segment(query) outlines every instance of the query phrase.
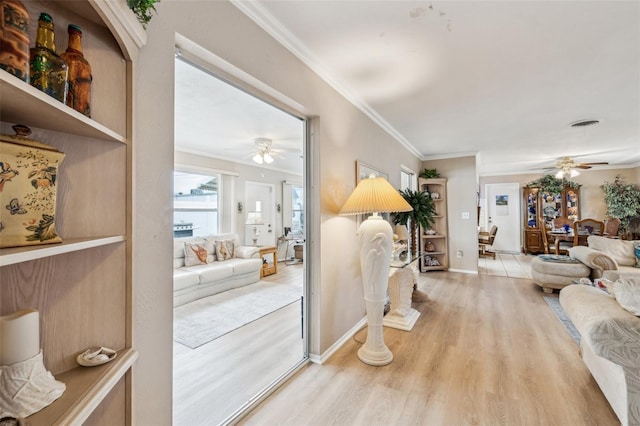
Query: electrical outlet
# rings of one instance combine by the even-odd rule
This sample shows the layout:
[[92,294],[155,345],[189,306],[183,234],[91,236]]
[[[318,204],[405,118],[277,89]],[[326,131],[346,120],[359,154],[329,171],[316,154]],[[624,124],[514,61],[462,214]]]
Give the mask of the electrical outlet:
[[458,250],[456,253],[456,257],[458,258],[462,258],[463,256],[463,252],[462,250]]
[[461,214],[461,218],[464,220],[469,220],[470,218],[470,214],[467,210],[467,212],[462,212]]

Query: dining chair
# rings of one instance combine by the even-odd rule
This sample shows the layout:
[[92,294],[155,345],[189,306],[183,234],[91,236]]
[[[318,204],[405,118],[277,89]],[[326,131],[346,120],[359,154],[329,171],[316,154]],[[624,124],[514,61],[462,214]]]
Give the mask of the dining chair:
[[479,252],[479,257],[491,257],[495,260],[495,251],[488,251],[486,247],[494,245],[493,244],[498,230],[497,226],[493,225],[489,232],[479,232],[478,236]]
[[576,246],[580,245],[587,246],[587,236],[593,235],[602,236],[604,232],[605,226],[604,222],[600,221],[596,219],[588,218],[584,218],[586,219],[579,220],[574,223],[574,240],[573,245]]
[[573,227],[573,223],[575,222],[567,217],[565,217],[560,216],[553,219],[553,229],[563,229],[565,225],[568,225],[570,229],[571,228]]
[[621,222],[619,218],[610,218],[606,221],[605,225],[605,229],[603,235],[604,236],[610,238],[619,238],[618,235],[620,224]]

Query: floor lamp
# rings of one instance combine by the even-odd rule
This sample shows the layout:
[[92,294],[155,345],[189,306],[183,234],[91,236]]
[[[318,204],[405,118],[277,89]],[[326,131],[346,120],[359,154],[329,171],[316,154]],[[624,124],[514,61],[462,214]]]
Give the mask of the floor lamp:
[[393,355],[384,342],[383,335],[383,313],[386,300],[391,256],[393,235],[390,223],[382,218],[378,213],[409,211],[413,208],[407,203],[397,190],[390,185],[386,179],[372,174],[369,178],[361,180],[340,211],[339,215],[356,215],[374,213],[360,224],[358,232],[360,240],[360,257],[368,328],[366,341],[358,351],[358,357],[364,363],[377,366],[389,364],[393,359]]

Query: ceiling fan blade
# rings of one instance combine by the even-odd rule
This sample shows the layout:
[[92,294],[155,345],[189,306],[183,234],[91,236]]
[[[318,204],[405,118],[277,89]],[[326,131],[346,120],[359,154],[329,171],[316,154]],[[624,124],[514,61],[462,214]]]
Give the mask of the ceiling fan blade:
[[587,164],[577,164],[573,167],[575,168],[584,169],[589,169],[593,167]]
[[579,163],[578,166],[583,165],[607,165],[610,163],[606,162],[586,162],[584,163]]

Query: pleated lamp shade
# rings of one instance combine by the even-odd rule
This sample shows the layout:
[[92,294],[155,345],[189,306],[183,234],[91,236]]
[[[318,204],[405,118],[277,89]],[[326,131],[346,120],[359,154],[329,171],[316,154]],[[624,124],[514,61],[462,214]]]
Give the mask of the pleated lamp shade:
[[407,202],[393,186],[383,177],[376,177],[372,175],[369,177],[360,181],[339,212],[340,215],[354,215],[370,213],[400,212],[411,211],[412,207]]

